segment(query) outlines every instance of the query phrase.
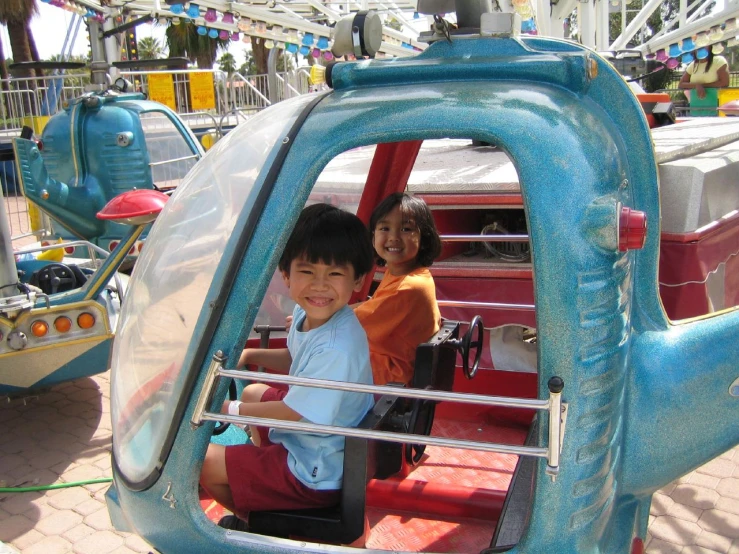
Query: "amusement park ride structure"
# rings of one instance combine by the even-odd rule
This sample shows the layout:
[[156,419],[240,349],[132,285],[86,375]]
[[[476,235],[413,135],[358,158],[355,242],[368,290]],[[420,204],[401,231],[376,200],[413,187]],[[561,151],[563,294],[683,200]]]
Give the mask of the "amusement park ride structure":
[[[286,101],[261,112],[214,146],[177,189],[151,231],[124,304],[112,357],[113,485],[106,495],[112,520],[119,529],[135,531],[162,552],[346,552],[344,545],[356,541],[370,549],[411,550],[403,538],[425,536],[459,516],[458,533],[471,542],[461,551],[512,552],[642,553],[653,491],[739,442],[736,430],[739,312],[736,305],[691,321],[670,322],[658,295],[660,193],[654,144],[641,107],[623,79],[606,60],[580,45],[555,39],[513,36],[517,18],[481,9],[456,30],[438,20],[428,48],[416,57],[340,62],[325,70],[330,90]],[[385,195],[406,189],[422,142],[440,139],[476,140],[507,154],[519,180],[518,198],[529,229],[531,287],[517,303],[510,282],[517,270],[506,266],[474,267],[446,250],[433,272],[437,288],[457,295],[441,305],[445,326],[418,349],[413,388],[319,381],[235,368],[255,324],[284,322],[284,305],[273,278],[277,261],[298,214],[307,202],[328,201],[354,210],[364,221]],[[197,488],[200,465],[216,421],[345,435],[349,445],[340,504],[328,510],[252,512],[248,532],[218,527],[210,498]],[[385,394],[358,429],[219,414],[231,379]],[[488,333],[475,335],[475,311],[516,313],[526,327],[536,329],[537,366],[532,371],[509,371],[498,366],[478,369],[479,351],[495,356]],[[344,183],[326,191],[319,177],[340,154],[375,145],[371,164],[357,190]],[[493,197],[510,202],[512,194],[478,193],[460,195],[459,209],[436,215],[446,230],[462,230]],[[345,28],[353,35],[335,40],[366,53],[359,23]],[[431,552],[461,550],[440,538],[420,549]],[[493,481],[496,469],[515,473],[500,489]],[[454,234],[449,240],[493,242],[498,238]],[[512,422],[505,409],[535,410]],[[514,468],[498,465],[510,453],[519,456]],[[271,336],[266,346],[284,347],[284,336]],[[452,473],[451,482],[440,479],[441,465]],[[493,453],[494,458],[473,458],[475,452]],[[469,329],[459,335],[456,320]],[[470,365],[470,346],[478,351]],[[455,363],[460,348],[465,362]],[[426,453],[415,444],[430,444]]]
[[[402,538],[428,535],[429,528],[467,542],[464,551],[513,552],[642,553],[653,492],[739,442],[735,423],[739,396],[739,313],[729,269],[719,295],[734,302],[694,319],[672,322],[658,293],[661,212],[658,155],[667,165],[670,153],[659,152],[637,98],[608,61],[584,46],[550,36],[573,7],[565,2],[503,6],[497,15],[490,3],[421,1],[415,6],[367,1],[362,5],[411,22],[410,9],[433,18],[429,31],[410,38],[378,24],[372,13],[347,14],[322,2],[227,3],[204,0],[191,16],[202,28],[260,36],[339,57],[356,57],[326,67],[327,90],[274,105],[233,130],[194,165],[169,199],[156,190],[133,190],[109,200],[85,193],[99,185],[91,170],[107,163],[108,150],[87,160],[73,153],[71,177],[61,180],[48,172],[39,143],[16,138],[17,167],[25,188],[42,204],[89,205],[103,218],[135,225],[104,265],[83,284],[61,292],[70,268],[47,268],[50,294],[27,287],[2,292],[0,330],[13,355],[54,352],[50,337],[58,323],[77,332],[91,321],[80,312],[95,309],[101,326],[99,360],[112,339],[99,296],[143,228],[157,215],[121,307],[112,354],[113,483],[106,496],[115,527],[136,532],[161,552],[347,552],[346,543],[373,549],[411,550]],[[516,175],[504,191],[422,191],[450,245],[432,268],[445,321],[441,331],[418,349],[412,388],[308,380],[234,368],[244,344],[255,344],[254,325],[284,323],[285,303],[274,277],[277,259],[305,203],[325,200],[355,211],[364,221],[387,193],[412,189],[411,177],[423,142],[443,139],[482,143],[482,153],[504,153]],[[325,511],[252,513],[250,533],[217,527],[213,501],[197,488],[200,467],[216,421],[345,435],[349,445],[340,505]],[[106,128],[105,117],[116,104],[144,105],[143,97],[107,87],[117,31],[111,16],[126,8],[130,26],[152,18],[177,18],[194,4],[74,0],[91,14],[94,90],[57,116],[74,130],[74,121],[99,123],[100,146],[132,157],[146,136],[117,128],[135,109]],[[222,415],[218,412],[232,379],[339,389],[383,395],[358,429]],[[685,5],[677,28],[640,47],[651,54],[659,40],[686,50],[694,32],[733,31],[737,3],[728,1],[718,13],[706,15]],[[528,242],[527,267],[469,263],[462,242],[495,243],[500,240]],[[497,363],[490,321],[526,327],[517,345],[535,354],[533,367],[512,370]],[[322,187],[321,175],[344,153],[375,147],[360,186]],[[468,235],[468,227],[502,208],[520,210],[526,237]],[[596,47],[610,6],[603,1],[578,5],[583,43]],[[731,121],[708,126],[732,129],[725,136],[672,154],[699,157],[738,139]],[[461,546],[439,539],[416,549],[430,552],[459,551]],[[738,215],[733,214],[709,228],[735,237]],[[8,283],[17,281],[12,253],[5,247],[2,269]],[[81,125],[68,146],[92,146]],[[266,338],[269,348],[284,347],[284,334]],[[738,162],[734,150],[720,156],[728,169]],[[699,201],[691,207],[701,225],[706,216]],[[335,24],[335,30],[309,20],[317,15]],[[629,27],[609,47],[628,42]],[[38,385],[30,382],[0,391],[12,392]],[[525,14],[527,22],[528,37],[517,33]],[[484,312],[488,325],[477,324],[477,310]],[[364,59],[383,52],[395,59]],[[480,167],[444,167],[448,173]],[[659,6],[649,1],[638,17]],[[224,433],[230,445],[244,439]],[[721,267],[737,262],[731,252]]]
[[[158,20],[164,23],[191,21],[208,36],[248,41],[249,37],[264,38],[274,47],[317,57],[331,51],[333,41],[332,28],[347,14],[361,10],[371,10],[383,15],[384,23],[379,55],[396,56],[412,55],[426,47],[425,31],[434,25],[433,16],[444,15],[451,25],[466,26],[464,2],[451,0],[406,0],[392,1],[368,0],[341,2],[322,0],[265,0],[245,1],[206,0],[191,2],[172,0],[59,0],[56,4],[87,16],[92,33],[108,37],[141,23]],[[572,13],[577,10],[576,38],[584,45],[601,52],[617,52],[629,48],[664,61],[699,47],[724,42],[730,46],[736,43],[737,27],[735,18],[739,15],[739,0],[728,0],[718,3],[705,0],[680,0],[677,11],[657,34],[645,28],[646,21],[654,12],[662,9],[663,0],[480,0],[480,4],[491,11],[519,14],[523,23],[521,31],[556,38],[572,38],[565,35]],[[610,36],[609,14],[621,12],[622,27],[619,36]],[[106,58],[109,63],[119,60],[120,50],[111,39],[106,46]],[[113,17],[122,14],[127,17],[128,23],[117,27]],[[401,32],[387,25],[391,19],[402,25]],[[634,14],[627,25],[626,11]]]

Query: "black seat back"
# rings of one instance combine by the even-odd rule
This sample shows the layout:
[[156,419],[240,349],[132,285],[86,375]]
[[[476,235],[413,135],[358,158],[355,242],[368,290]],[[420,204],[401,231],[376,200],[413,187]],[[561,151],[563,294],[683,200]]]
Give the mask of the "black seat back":
[[423,389],[428,388],[435,390],[449,391],[453,389],[457,352],[456,340],[459,336],[460,323],[456,321],[444,320],[438,332],[426,342],[417,347],[412,384],[413,388]]
[[[249,516],[249,527],[252,532],[286,538],[293,537],[306,538],[328,543],[351,544],[364,534],[365,522],[366,489],[368,481],[374,477],[376,469],[376,451],[377,441],[355,437],[346,437],[343,468],[343,482],[339,505],[326,508],[295,510],[283,510],[251,512]],[[359,429],[379,429],[400,399],[390,396],[383,396],[359,424]]]

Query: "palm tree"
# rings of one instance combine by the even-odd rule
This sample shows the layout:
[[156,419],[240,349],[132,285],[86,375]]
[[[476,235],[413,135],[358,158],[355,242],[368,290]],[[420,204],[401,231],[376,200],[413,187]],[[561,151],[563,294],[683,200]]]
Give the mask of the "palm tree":
[[9,75],[7,69],[5,61],[5,54],[4,56],[2,41],[0,41],[0,80],[2,81],[1,86],[2,84],[2,90],[8,90],[8,85],[7,80],[9,79]]
[[158,59],[162,56],[164,51],[158,39],[151,37],[144,37],[138,41],[138,49],[139,59],[146,60]]
[[196,26],[191,23],[183,23],[179,25],[169,25],[165,32],[169,52],[171,57],[185,57],[197,65],[199,69],[211,69],[216,59],[218,50],[225,51],[228,47],[230,40],[213,39],[197,34]]
[[218,61],[221,70],[230,76],[232,74],[236,71],[236,61],[233,55],[228,52],[225,52]]
[[[0,24],[6,25],[14,61],[19,62],[27,62],[34,61],[35,42],[33,43],[29,25],[31,18],[38,13],[38,8],[35,0],[1,0],[0,5]],[[21,100],[23,113],[29,115],[34,114],[37,109],[29,94],[23,94]],[[16,75],[22,78],[31,78],[42,75],[31,69],[18,69]],[[36,89],[36,83],[32,80],[24,80],[19,83],[19,88],[30,89]],[[6,102],[11,100],[6,94]],[[37,52],[35,61],[39,61]],[[9,114],[11,106],[7,106]]]
[[[0,5],[0,24],[6,24],[14,61],[19,62],[27,62],[34,61],[31,45],[29,38],[30,31],[28,25],[32,17],[38,13],[38,8],[35,0],[1,0]],[[20,77],[34,77],[36,72],[26,69],[20,69],[17,74]]]

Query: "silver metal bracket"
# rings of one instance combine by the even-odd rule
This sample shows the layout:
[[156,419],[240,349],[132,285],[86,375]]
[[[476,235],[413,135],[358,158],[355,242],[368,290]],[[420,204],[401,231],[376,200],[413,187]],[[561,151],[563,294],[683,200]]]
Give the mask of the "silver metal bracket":
[[215,388],[214,385],[219,374],[219,371],[223,369],[223,364],[228,359],[220,349],[214,354],[208,369],[203,386],[191,418],[191,429],[195,430],[202,425],[203,421],[202,417],[207,406],[209,406],[212,400]]

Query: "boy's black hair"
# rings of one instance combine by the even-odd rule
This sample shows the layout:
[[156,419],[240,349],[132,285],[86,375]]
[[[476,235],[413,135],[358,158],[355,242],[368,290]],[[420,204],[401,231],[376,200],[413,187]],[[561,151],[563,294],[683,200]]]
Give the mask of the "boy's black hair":
[[279,262],[279,269],[289,274],[291,262],[295,259],[304,258],[311,263],[320,263],[341,265],[348,264],[353,267],[356,279],[370,272],[373,262],[373,251],[369,234],[361,220],[355,215],[328,204],[318,203],[303,209],[284,250]]
[[[380,202],[371,215],[369,227],[373,234],[378,222],[383,218],[396,206],[400,205],[401,214],[405,217],[414,221],[420,231],[419,251],[416,258],[419,265],[425,267],[431,266],[436,258],[440,255],[442,246],[440,238],[431,212],[427,205],[422,199],[402,193],[393,193]],[[375,262],[380,266],[385,266],[385,260],[375,253]]]

